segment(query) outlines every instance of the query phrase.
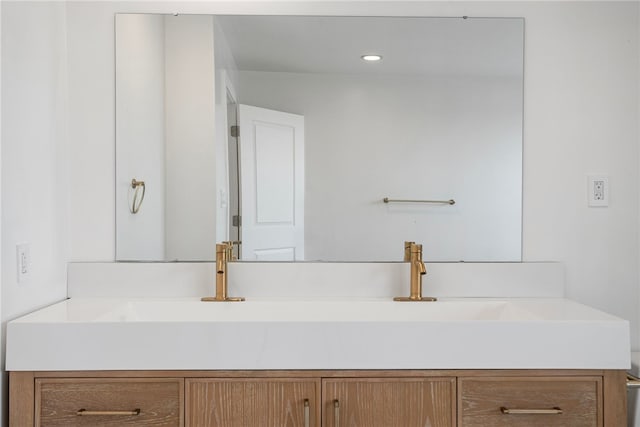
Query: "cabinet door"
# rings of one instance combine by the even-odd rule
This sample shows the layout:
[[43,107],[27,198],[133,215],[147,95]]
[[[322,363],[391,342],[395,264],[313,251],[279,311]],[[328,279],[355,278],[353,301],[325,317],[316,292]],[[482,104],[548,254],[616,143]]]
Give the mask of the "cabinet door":
[[444,427],[455,426],[455,378],[374,378],[368,379],[344,378],[342,379],[323,379],[323,423],[324,427]]
[[182,426],[184,384],[182,379],[163,379],[129,378],[117,379],[97,378],[47,379],[35,380],[35,427],[62,426],[66,427],[79,426],[136,426],[175,427]]
[[459,378],[459,406],[461,427],[496,427],[505,426],[552,427],[598,427],[603,425],[602,396],[602,377],[533,377],[491,378]]
[[319,401],[320,379],[186,379],[186,426],[194,427],[314,427],[319,425],[320,415]]

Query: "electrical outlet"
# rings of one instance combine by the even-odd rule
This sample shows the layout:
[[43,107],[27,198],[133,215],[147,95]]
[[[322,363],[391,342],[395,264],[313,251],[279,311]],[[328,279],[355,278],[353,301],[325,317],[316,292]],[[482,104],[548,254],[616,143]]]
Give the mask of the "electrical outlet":
[[590,175],[588,178],[588,192],[587,196],[588,202],[588,206],[593,207],[605,207],[609,205],[609,189],[608,176],[604,175]]
[[23,243],[16,246],[17,260],[17,275],[18,283],[25,282],[29,278],[31,271],[31,266],[30,243]]

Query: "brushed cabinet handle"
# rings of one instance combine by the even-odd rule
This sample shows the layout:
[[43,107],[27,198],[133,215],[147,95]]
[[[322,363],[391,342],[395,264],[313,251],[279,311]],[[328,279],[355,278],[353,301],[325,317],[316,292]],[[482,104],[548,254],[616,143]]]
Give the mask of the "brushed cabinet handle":
[[310,427],[310,406],[309,399],[305,399],[304,402],[304,426],[306,427]]
[[629,373],[627,373],[627,388],[640,388],[640,378],[637,377]]
[[340,404],[338,399],[335,399],[333,403],[334,405],[334,427],[339,427],[340,423]]
[[559,407],[555,407],[550,409],[511,409],[504,407],[500,407],[502,414],[513,415],[522,415],[526,414],[531,415],[557,414],[563,414],[563,410]]
[[92,411],[84,409],[79,409],[76,413],[77,416],[136,416],[140,414],[141,410],[137,409],[126,411],[115,410],[113,411]]

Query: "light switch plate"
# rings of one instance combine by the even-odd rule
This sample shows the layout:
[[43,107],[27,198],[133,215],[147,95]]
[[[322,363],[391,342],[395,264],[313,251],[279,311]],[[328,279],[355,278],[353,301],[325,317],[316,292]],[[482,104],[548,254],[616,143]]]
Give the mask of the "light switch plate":
[[607,207],[609,204],[609,181],[607,175],[588,175],[588,188],[587,192],[588,206],[593,207]]

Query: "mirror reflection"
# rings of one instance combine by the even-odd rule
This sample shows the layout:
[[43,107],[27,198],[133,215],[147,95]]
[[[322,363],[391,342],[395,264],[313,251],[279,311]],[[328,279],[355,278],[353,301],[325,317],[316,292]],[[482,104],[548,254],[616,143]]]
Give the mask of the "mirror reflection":
[[[236,250],[241,260],[372,261],[402,260],[404,240],[421,241],[426,261],[517,261],[521,260],[523,20],[518,18],[441,18],[163,15],[123,14],[116,16],[116,260],[213,260],[216,241],[231,240],[243,242]],[[141,188],[132,186],[132,179],[145,182],[143,203],[139,203]],[[365,60],[365,55],[378,55],[378,61]],[[132,209],[135,197],[140,205],[136,214]]]

